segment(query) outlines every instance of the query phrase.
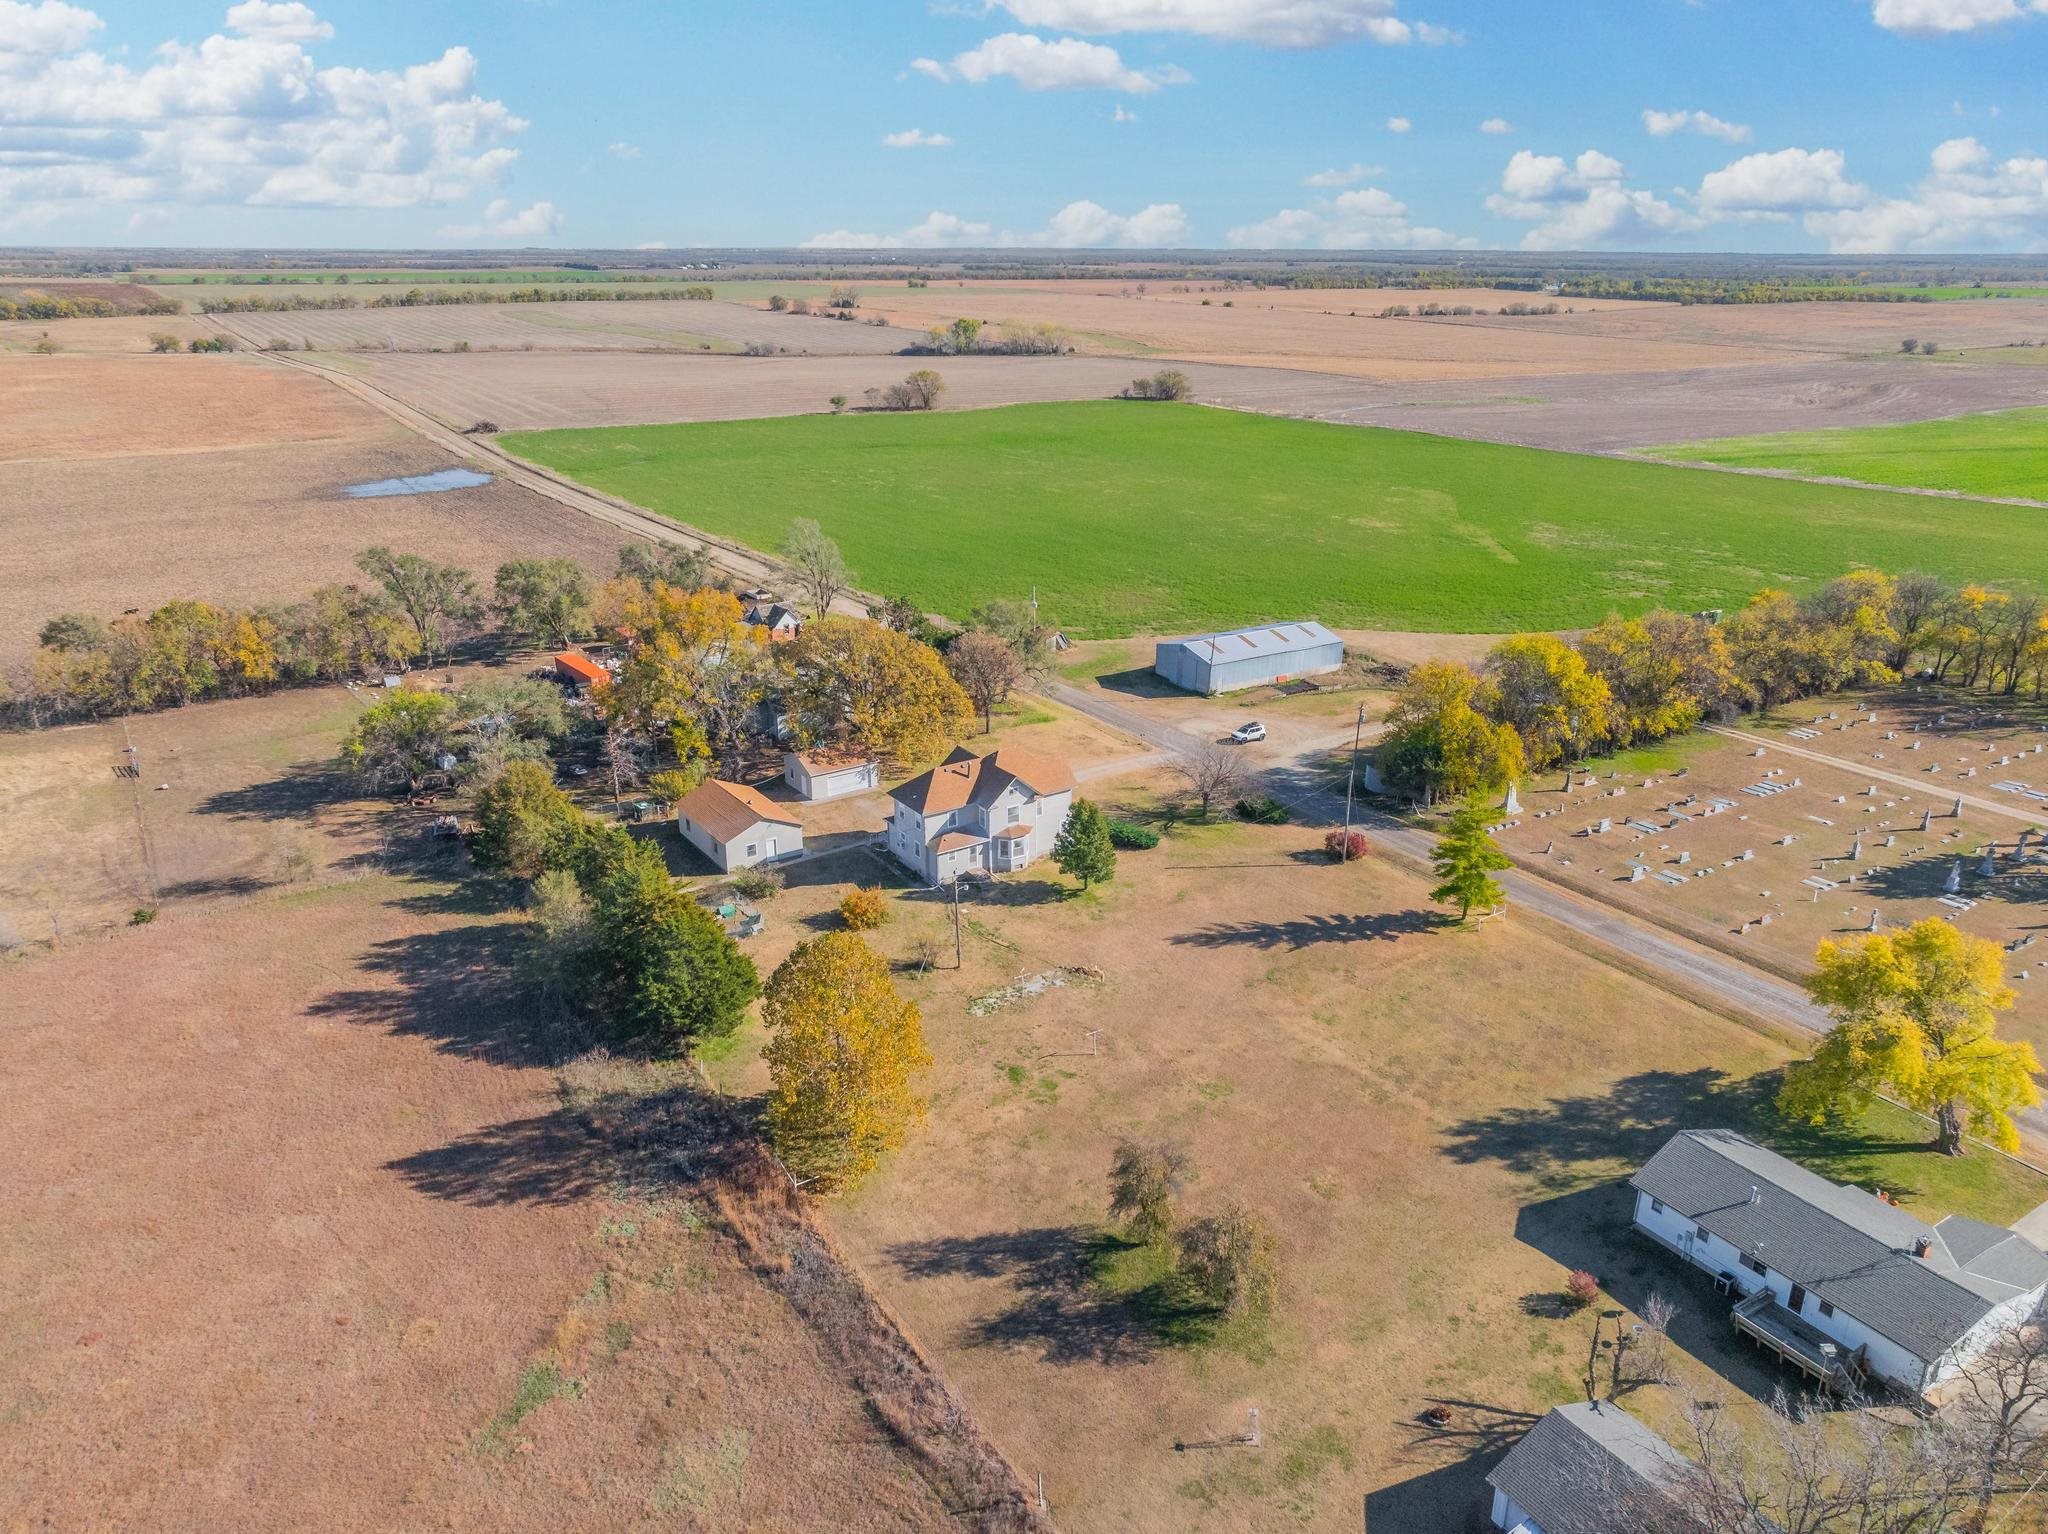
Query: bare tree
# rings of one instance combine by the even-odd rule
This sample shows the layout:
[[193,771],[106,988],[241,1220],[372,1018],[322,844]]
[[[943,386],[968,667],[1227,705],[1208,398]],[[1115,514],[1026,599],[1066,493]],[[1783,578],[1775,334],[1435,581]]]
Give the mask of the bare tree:
[[1988,1510],[1999,1486],[2028,1482],[2048,1469],[2048,1352],[2048,1329],[2032,1324],[2008,1332],[1962,1369],[1949,1416],[1972,1465],[1979,1507]]
[[647,770],[649,755],[647,743],[639,733],[623,723],[615,720],[608,723],[601,747],[601,762],[611,787],[614,809],[620,805],[625,790],[641,781]]
[[1013,688],[1023,680],[1023,669],[1010,645],[997,634],[972,630],[954,640],[945,655],[948,669],[984,716],[984,733],[992,730],[992,710],[995,703],[1005,701]]
[[826,535],[815,520],[800,517],[794,521],[782,546],[783,552],[812,607],[814,616],[825,616],[836,598],[849,588],[850,575],[836,542]]
[[1201,748],[1192,756],[1176,764],[1175,771],[1200,802],[1202,816],[1207,819],[1214,800],[1231,798],[1241,794],[1247,783],[1248,776],[1241,756],[1226,745],[1210,744]]

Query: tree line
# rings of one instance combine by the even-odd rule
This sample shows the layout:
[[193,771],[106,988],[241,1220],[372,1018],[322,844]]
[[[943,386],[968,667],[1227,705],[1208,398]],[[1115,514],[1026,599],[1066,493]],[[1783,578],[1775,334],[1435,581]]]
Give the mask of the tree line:
[[2048,605],[2033,591],[1861,570],[1828,582],[1805,598],[1766,589],[1728,617],[1655,610],[1636,617],[1614,615],[1572,641],[1552,634],[1521,634],[1494,645],[1477,668],[1445,660],[1415,666],[1396,695],[1376,757],[1378,771],[1393,791],[1427,802],[1500,789],[1528,771],[1555,768],[1596,754],[1685,732],[1708,718],[1719,720],[1848,687],[1890,684],[1916,666],[1933,680],[2015,696],[2024,686],[2038,699],[2048,688]]
[[620,292],[597,286],[545,287],[537,285],[499,290],[469,289],[458,292],[414,286],[401,294],[382,294],[366,300],[343,294],[312,295],[299,293],[208,298],[199,301],[201,314],[289,312],[431,306],[614,301],[712,301],[716,294],[710,285],[650,287],[642,291]]
[[183,303],[154,296],[134,305],[118,305],[104,298],[80,295],[59,297],[37,290],[25,290],[15,296],[0,294],[0,321],[114,317],[133,314],[164,315],[183,313]]

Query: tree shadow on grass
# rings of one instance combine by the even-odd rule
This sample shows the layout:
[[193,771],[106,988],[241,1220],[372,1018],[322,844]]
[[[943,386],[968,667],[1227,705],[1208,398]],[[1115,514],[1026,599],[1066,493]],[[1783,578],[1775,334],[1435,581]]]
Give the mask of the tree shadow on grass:
[[486,1126],[443,1145],[387,1163],[386,1169],[397,1172],[419,1192],[437,1199],[477,1206],[574,1203],[605,1191],[615,1181],[616,1163],[609,1149],[576,1115],[560,1110],[547,1114]]
[[1217,924],[1195,931],[1173,935],[1169,942],[1178,945],[1214,948],[1245,946],[1261,949],[1299,949],[1330,942],[1393,941],[1403,936],[1421,934],[1455,923],[1441,912],[1412,910],[1395,912],[1330,914],[1279,921],[1249,921]]
[[358,784],[332,762],[308,762],[295,765],[278,778],[217,791],[197,803],[197,813],[241,819],[276,820],[307,818],[317,808],[359,796]]
[[[569,1044],[545,1020],[535,987],[532,941],[522,925],[491,921],[379,940],[358,962],[359,970],[388,982],[338,990],[312,1003],[309,1015],[381,1027],[391,1032],[428,1039],[445,1053],[516,1067],[559,1064]],[[463,886],[452,895],[426,893],[400,901],[439,910],[444,900],[461,908]]]
[[1784,1072],[1774,1070],[1739,1079],[1709,1066],[1689,1071],[1647,1071],[1621,1079],[1606,1091],[1502,1108],[1455,1123],[1445,1131],[1447,1155],[1465,1164],[1493,1161],[1532,1180],[1545,1191],[1565,1192],[1636,1170],[1680,1129],[1730,1127],[1833,1181],[1868,1186],[1887,1179],[1876,1157],[1918,1147],[1923,1142],[1873,1135],[1854,1123],[1815,1126],[1781,1118],[1774,1105]]
[[1217,1308],[1195,1294],[1157,1255],[1137,1243],[1076,1224],[901,1243],[887,1253],[907,1278],[963,1277],[1006,1282],[1015,1297],[1005,1308],[972,1322],[962,1340],[968,1345],[1031,1349],[1052,1365],[1088,1363],[1123,1365],[1145,1362],[1163,1349],[1186,1347],[1208,1340],[1222,1318]]

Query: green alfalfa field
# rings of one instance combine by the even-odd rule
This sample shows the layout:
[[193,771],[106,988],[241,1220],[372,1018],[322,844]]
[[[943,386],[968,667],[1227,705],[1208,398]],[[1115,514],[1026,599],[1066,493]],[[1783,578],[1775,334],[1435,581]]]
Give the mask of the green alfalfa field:
[[[1726,438],[1652,449],[1656,457],[1888,485],[1926,488],[1963,494],[2048,500],[2048,408],[2024,408],[1915,423]],[[1977,507],[1961,514],[1974,517]]]
[[1045,610],[1076,637],[1115,637],[1310,616],[1340,627],[1479,633],[1587,626],[1613,610],[1732,608],[1766,585],[1803,590],[1861,564],[1993,582],[2048,577],[2048,525],[2037,510],[1826,486],[1171,404],[1095,401],[922,414],[867,413],[507,434],[509,451],[705,532],[773,551],[798,517],[815,518],[840,544],[858,585],[959,617],[987,598],[1038,593]]

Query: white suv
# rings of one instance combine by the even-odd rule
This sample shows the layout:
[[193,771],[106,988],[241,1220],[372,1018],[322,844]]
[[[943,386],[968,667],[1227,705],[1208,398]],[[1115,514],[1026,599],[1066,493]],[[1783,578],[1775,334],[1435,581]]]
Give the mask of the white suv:
[[1267,733],[1262,723],[1253,720],[1242,725],[1232,732],[1230,738],[1233,743],[1242,744],[1263,741]]

